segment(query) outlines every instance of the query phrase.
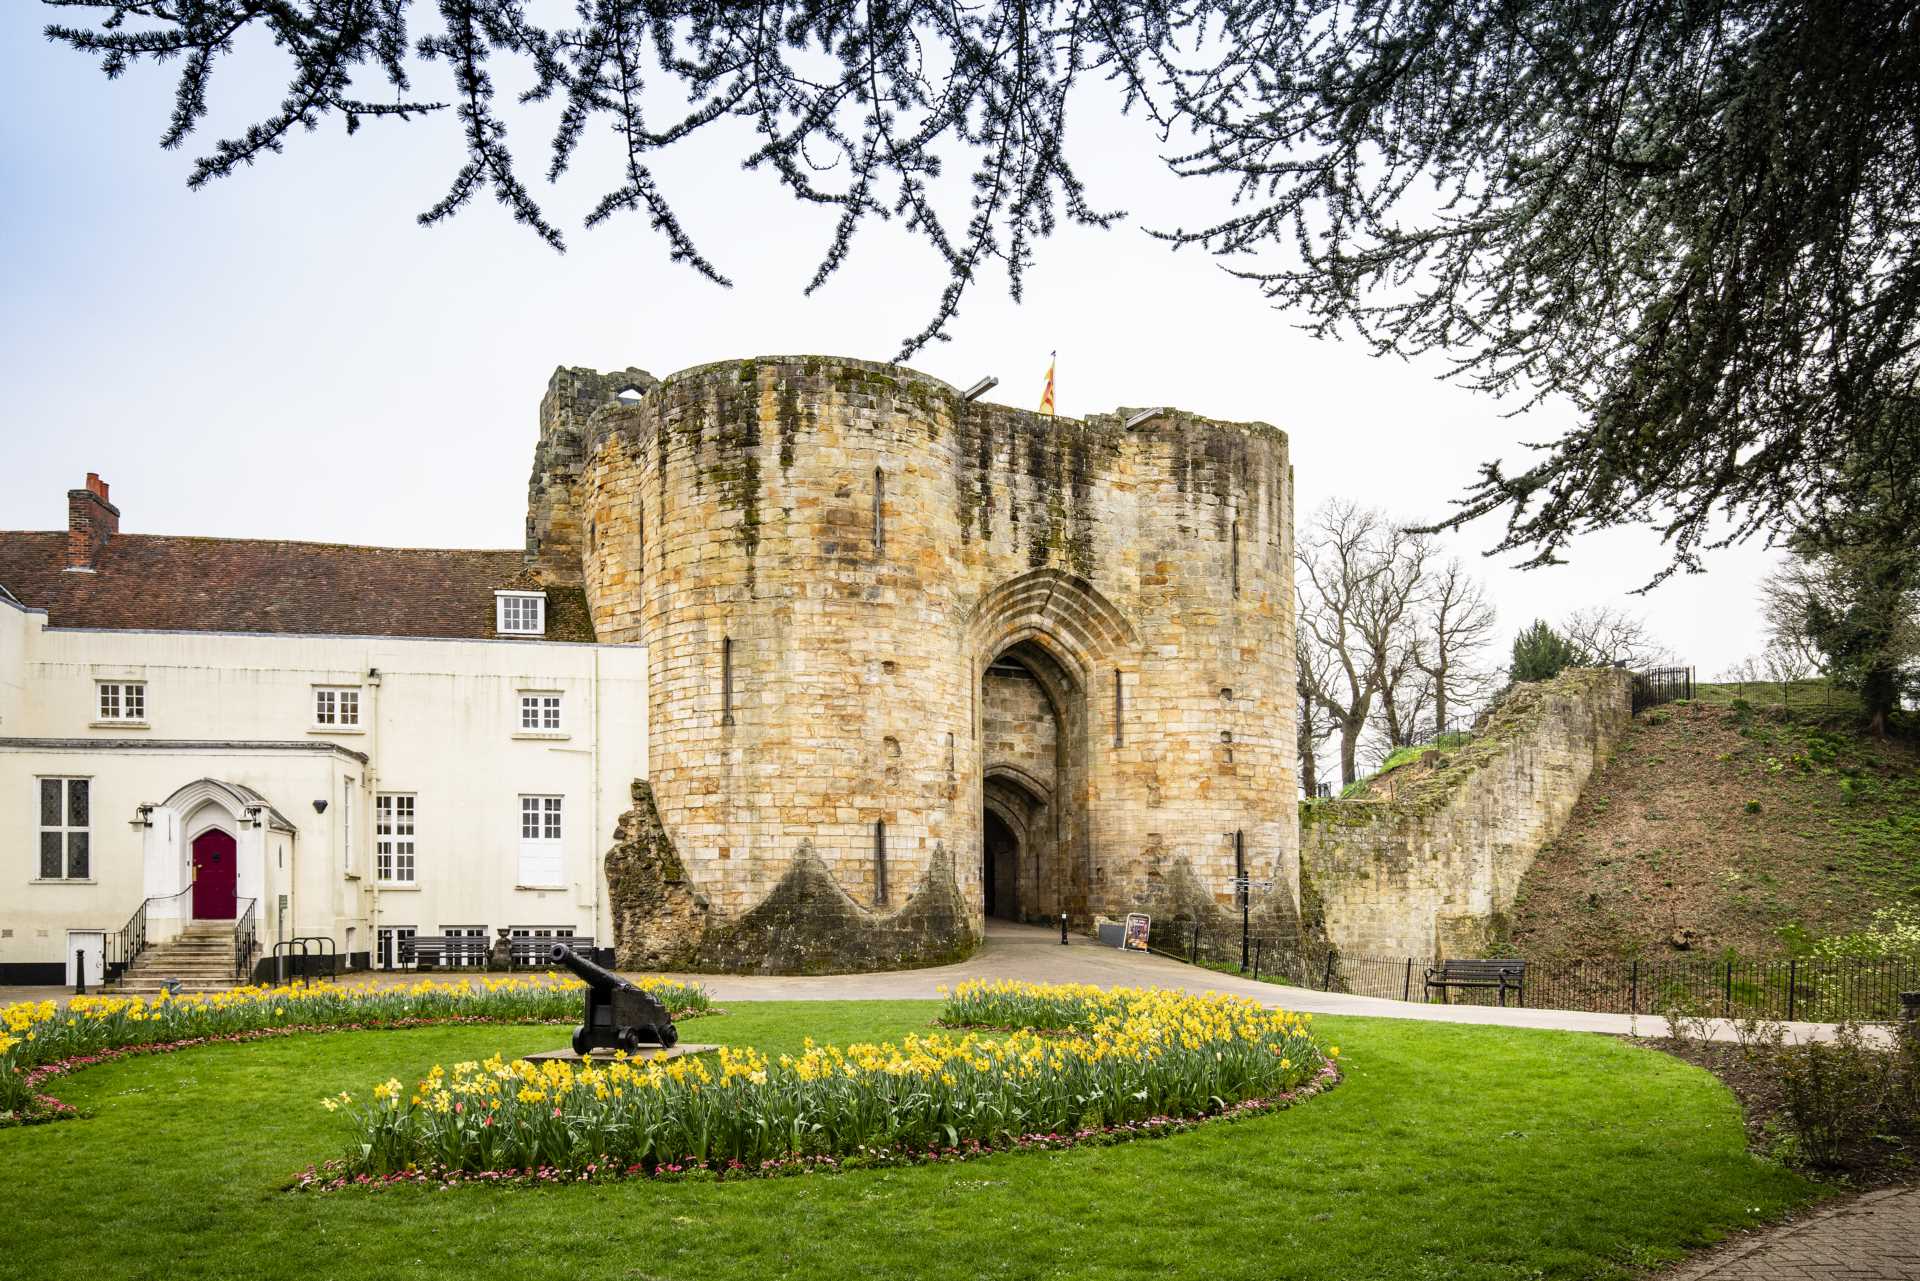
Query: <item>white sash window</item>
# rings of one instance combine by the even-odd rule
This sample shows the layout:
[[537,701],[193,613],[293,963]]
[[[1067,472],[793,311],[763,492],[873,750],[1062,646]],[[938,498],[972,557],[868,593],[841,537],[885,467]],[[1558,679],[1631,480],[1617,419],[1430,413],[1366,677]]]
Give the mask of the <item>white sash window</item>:
[[561,886],[564,882],[562,847],[562,820],[563,798],[559,796],[522,795],[521,800],[521,822],[518,884],[526,886]]

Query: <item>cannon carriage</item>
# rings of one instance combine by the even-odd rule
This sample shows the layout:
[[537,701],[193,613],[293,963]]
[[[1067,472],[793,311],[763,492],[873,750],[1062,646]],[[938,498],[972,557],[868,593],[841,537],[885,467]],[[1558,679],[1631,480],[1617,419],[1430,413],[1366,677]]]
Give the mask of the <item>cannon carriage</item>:
[[622,1050],[633,1054],[649,1048],[670,1049],[678,1043],[678,1033],[671,1016],[659,998],[589,960],[564,943],[553,943],[548,955],[551,961],[568,969],[586,983],[584,1021],[573,1033],[572,1046],[575,1053],[584,1057],[596,1050]]

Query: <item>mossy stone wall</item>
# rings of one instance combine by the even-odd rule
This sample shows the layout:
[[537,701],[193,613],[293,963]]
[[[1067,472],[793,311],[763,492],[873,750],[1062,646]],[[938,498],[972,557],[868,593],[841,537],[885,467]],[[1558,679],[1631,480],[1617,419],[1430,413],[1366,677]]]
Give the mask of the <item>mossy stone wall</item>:
[[[1056,418],[964,400],[947,384],[895,365],[795,355],[709,364],[656,382],[640,372],[559,371],[544,407],[529,521],[531,554],[559,581],[571,572],[586,591],[600,639],[646,644],[649,654],[649,779],[663,829],[716,923],[741,922],[796,883],[824,875],[861,911],[889,920],[946,873],[963,908],[952,927],[928,910],[913,927],[965,936],[929,940],[927,954],[967,945],[982,929],[983,673],[1010,645],[1034,645],[1070,688],[1071,705],[1056,718],[1060,760],[1050,900],[1022,905],[1034,913],[1124,913],[1154,896],[1153,859],[1183,858],[1202,893],[1230,903],[1234,832],[1243,832],[1256,875],[1295,885],[1292,478],[1284,433],[1262,424],[1225,423],[1175,411]],[[782,930],[826,951],[847,928],[843,910],[785,907]]]
[[1564,828],[1587,778],[1623,737],[1631,721],[1631,674],[1610,669],[1570,669],[1551,681],[1519,686],[1498,706],[1473,742],[1460,749],[1432,752],[1375,780],[1364,797],[1301,804],[1301,875],[1333,945],[1348,956],[1431,958],[1484,956],[1497,915],[1507,911],[1534,856]]

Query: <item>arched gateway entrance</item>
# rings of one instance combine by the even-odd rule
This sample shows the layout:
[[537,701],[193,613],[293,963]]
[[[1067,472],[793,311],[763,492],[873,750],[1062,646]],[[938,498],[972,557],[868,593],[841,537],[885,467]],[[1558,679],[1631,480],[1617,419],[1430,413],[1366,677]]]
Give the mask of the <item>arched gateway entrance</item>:
[[[1090,745],[1119,735],[1124,671],[1138,669],[1138,637],[1123,615],[1085,580],[1049,566],[1018,575],[985,594],[972,613],[968,639],[977,664],[981,817],[980,878],[983,910],[989,918],[1050,922],[1063,912],[1084,922],[1095,895],[1094,827],[1089,805],[1095,768],[1111,768],[1093,759]],[[1113,690],[1112,703],[1089,697],[1095,688]]]
[[1085,691],[1072,672],[1041,643],[1027,638],[1008,646],[989,663],[982,677],[982,877],[985,914],[1009,920],[1052,920],[1062,911],[1083,916],[1087,902],[1085,846]]

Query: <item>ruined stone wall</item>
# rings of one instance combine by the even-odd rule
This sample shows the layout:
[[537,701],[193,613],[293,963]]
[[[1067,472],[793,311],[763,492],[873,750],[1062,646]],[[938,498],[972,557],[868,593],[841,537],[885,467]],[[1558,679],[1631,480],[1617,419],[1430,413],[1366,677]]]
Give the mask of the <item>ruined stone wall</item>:
[[[1296,885],[1291,477],[1283,433],[1165,410],[1126,429],[1131,410],[1077,421],[962,401],[950,386],[899,367],[812,357],[778,357],[705,366],[663,380],[562,369],[543,407],[529,554],[561,558],[570,536],[601,640],[645,642],[649,650],[650,771],[660,822],[718,934],[770,902],[782,903],[782,938],[832,951],[849,909],[892,920],[930,893],[963,905],[957,925],[939,926],[945,908],[922,910],[894,935],[901,958],[947,953],[967,940],[909,934],[980,930],[986,667],[1012,646],[1066,699],[1057,727],[1050,910],[1120,912],[1156,906],[1179,867],[1201,895],[1228,902],[1235,830],[1244,831],[1255,874]],[[792,908],[802,881],[817,905],[821,875],[852,907]],[[616,382],[645,388],[627,403],[612,398]],[[606,394],[583,422],[581,395]],[[738,964],[738,953],[714,946],[714,963]]]
[[603,374],[587,369],[561,368],[552,376],[539,408],[540,429],[529,486],[529,504],[526,528],[528,561],[544,582],[565,585],[581,582],[583,557],[591,541],[574,494],[584,459],[588,422],[594,411],[624,394],[633,398],[657,384],[651,375],[635,368]]
[[1614,669],[1573,669],[1548,682],[1519,686],[1501,703],[1475,740],[1462,749],[1429,752],[1419,760],[1375,779],[1365,797],[1301,805],[1301,865],[1304,895],[1319,904],[1329,942],[1346,955],[1417,958],[1483,955],[1498,916],[1510,909],[1521,880],[1540,849],[1562,831],[1586,780],[1626,732],[1631,720],[1630,675]]

